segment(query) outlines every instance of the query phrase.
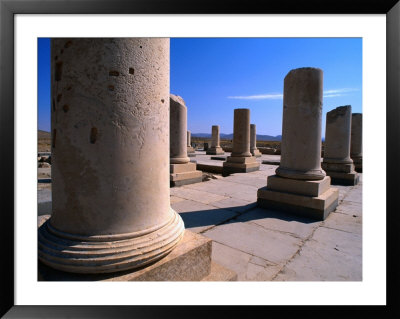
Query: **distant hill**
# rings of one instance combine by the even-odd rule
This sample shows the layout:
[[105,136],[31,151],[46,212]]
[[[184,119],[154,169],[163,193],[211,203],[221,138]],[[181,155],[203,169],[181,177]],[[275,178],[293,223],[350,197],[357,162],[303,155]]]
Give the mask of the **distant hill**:
[[[266,135],[258,135],[257,133],[257,137],[256,135],[258,141],[281,141],[281,135],[274,136]],[[192,137],[207,138],[211,138],[211,134],[209,133],[192,133],[191,135]],[[233,139],[233,133],[229,134],[225,134],[221,133],[220,136],[221,139]]]
[[38,130],[38,139],[51,139],[51,133],[46,131],[40,130]]

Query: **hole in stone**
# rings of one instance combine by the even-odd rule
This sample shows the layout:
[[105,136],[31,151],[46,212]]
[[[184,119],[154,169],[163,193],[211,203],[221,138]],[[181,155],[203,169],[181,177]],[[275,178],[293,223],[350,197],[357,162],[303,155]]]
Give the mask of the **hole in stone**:
[[164,99],[161,99],[161,102],[164,103]]
[[56,129],[53,129],[52,143],[52,147],[55,148],[56,142]]
[[63,111],[66,113],[67,111],[68,113],[69,107],[68,105],[64,105],[63,107]]
[[142,48],[142,46],[139,47]]
[[67,41],[64,46],[66,48],[70,47],[72,45],[72,41]]
[[60,102],[62,95],[63,94],[58,94],[57,97],[57,102]]
[[61,48],[60,54],[63,54],[64,50],[62,49]]
[[134,68],[129,68],[129,74],[134,74]]
[[58,56],[55,56],[55,60],[59,59],[58,58]]
[[119,76],[119,72],[114,70],[110,70],[112,71],[109,71],[109,76]]
[[67,91],[69,91],[73,88],[70,86],[69,86],[67,87]]
[[62,72],[62,62],[57,62],[55,66],[55,81],[59,81],[61,80]]
[[55,100],[53,98],[52,102],[53,110],[54,112],[56,108],[55,105]]
[[109,91],[114,91],[115,87],[113,85],[109,85],[108,87]]
[[94,144],[96,142],[97,138],[97,129],[96,127],[92,127],[91,129],[90,136],[90,143]]

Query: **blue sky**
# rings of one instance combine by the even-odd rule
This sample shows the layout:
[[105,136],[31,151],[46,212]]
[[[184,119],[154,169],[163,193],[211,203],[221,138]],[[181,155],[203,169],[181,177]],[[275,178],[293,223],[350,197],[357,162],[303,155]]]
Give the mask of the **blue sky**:
[[[325,136],[325,123],[326,113],[338,106],[351,105],[353,113],[362,113],[362,38],[171,38],[170,51],[170,87],[171,93],[179,95],[185,100],[188,111],[188,128],[192,133],[211,133],[211,125],[220,125],[220,133],[233,133],[233,109],[238,108],[250,108],[251,123],[257,124],[257,134],[280,135],[282,127],[282,98],[284,77],[292,69],[303,67],[317,67],[322,69],[324,73],[323,119],[322,136]],[[38,39],[38,129],[50,131],[50,39]]]

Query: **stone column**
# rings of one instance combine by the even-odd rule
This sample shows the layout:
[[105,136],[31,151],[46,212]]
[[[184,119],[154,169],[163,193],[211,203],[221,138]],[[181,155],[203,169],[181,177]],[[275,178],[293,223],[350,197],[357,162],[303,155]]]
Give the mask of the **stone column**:
[[231,154],[223,164],[223,175],[229,175],[230,173],[245,172],[249,172],[253,171],[258,170],[260,165],[252,155],[250,152],[250,109],[234,109],[234,121],[233,144],[233,149]]
[[321,146],[321,126],[323,86],[323,73],[321,69],[313,68],[302,68],[289,71],[284,81],[283,116],[281,152],[281,161],[275,175],[268,176],[267,186],[257,190],[257,201],[260,206],[270,209],[277,209],[320,220],[324,220],[338,204],[338,189],[330,187],[330,177],[322,170],[320,162]]
[[189,157],[191,157],[195,156],[195,151],[193,147],[191,145],[191,133],[188,129],[187,134],[187,153]]
[[254,124],[250,124],[250,151],[253,156],[257,157],[261,157],[261,154],[259,150],[257,149],[256,144],[256,125]]
[[170,186],[179,186],[187,184],[202,182],[202,172],[196,170],[196,163],[191,163],[188,154],[188,133],[190,133],[187,129],[187,108],[182,97],[170,94]]
[[81,39],[77,38],[67,39],[58,38],[51,41],[51,57],[52,104],[51,109],[52,141],[52,217],[39,228],[39,258],[44,264],[63,271],[81,273],[106,273],[142,267],[167,255],[177,244],[184,234],[184,226],[180,217],[170,206],[168,165],[169,141],[169,38],[139,38]]
[[208,149],[206,153],[206,154],[213,155],[223,155],[224,153],[223,149],[220,146],[220,130],[218,125],[213,125],[212,128],[212,137],[211,148]]
[[170,164],[184,164],[189,162],[190,160],[187,154],[187,109],[185,103],[181,97],[176,95],[170,94]]
[[362,172],[362,114],[360,113],[354,113],[352,114],[351,137],[351,142],[350,155],[353,160],[355,166],[355,170],[359,172]]
[[276,174],[282,177],[307,180],[320,180],[324,178],[326,174],[321,167],[321,134],[322,112],[323,86],[323,74],[322,70],[314,68],[301,68],[290,71],[284,81],[283,116],[281,151],[281,160],[279,168],[276,170]]
[[348,185],[356,185],[358,182],[358,176],[354,169],[353,161],[350,157],[350,150],[351,114],[351,105],[338,107],[327,113],[324,157],[322,167],[331,178],[332,183]]

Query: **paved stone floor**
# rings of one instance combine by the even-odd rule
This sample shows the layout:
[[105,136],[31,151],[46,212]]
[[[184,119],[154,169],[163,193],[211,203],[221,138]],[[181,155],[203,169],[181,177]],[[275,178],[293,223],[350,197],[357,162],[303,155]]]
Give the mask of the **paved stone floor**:
[[[204,182],[171,188],[171,205],[182,217],[187,229],[213,239],[212,259],[218,263],[237,272],[239,281],[362,281],[362,174],[360,174],[360,183],[355,186],[333,186],[339,188],[339,205],[335,211],[331,213],[325,221],[316,221],[287,214],[277,211],[260,208],[256,206],[257,189],[266,185],[268,176],[275,173],[276,165],[261,164],[259,171],[248,173],[239,173],[224,177],[215,174],[212,179]],[[197,151],[197,156],[192,158],[199,163],[222,165],[222,161],[212,159],[203,152]],[[49,196],[49,188],[41,186],[38,191],[40,215],[40,201]],[[278,159],[277,155],[263,155],[256,160]]]

